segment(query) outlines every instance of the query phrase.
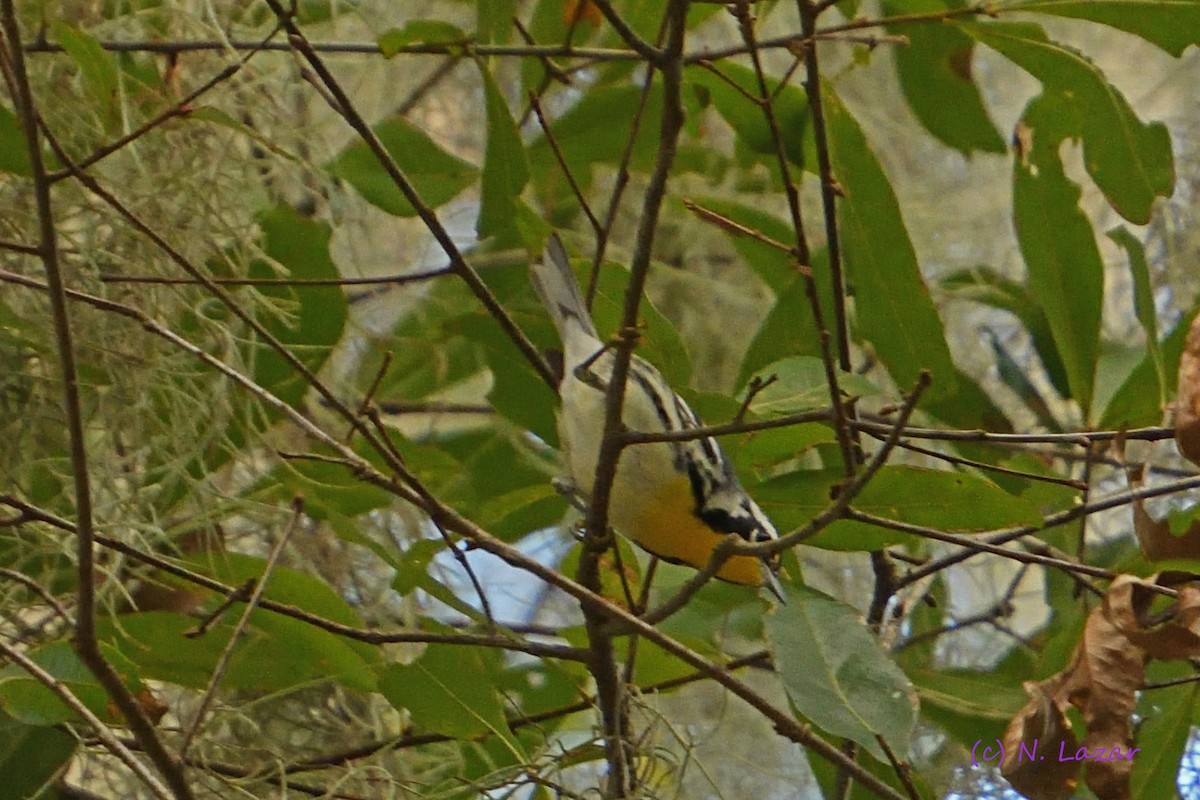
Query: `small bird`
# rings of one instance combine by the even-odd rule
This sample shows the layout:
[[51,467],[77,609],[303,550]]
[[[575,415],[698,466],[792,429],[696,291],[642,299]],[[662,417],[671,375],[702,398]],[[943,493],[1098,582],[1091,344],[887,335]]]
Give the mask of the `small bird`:
[[[668,562],[705,568],[716,545],[732,532],[753,543],[780,538],[771,521],[745,492],[715,438],[703,437],[684,441],[632,444],[621,453],[610,497],[609,521],[613,528],[650,553]],[[605,419],[605,391],[614,370],[615,354],[599,338],[559,236],[551,235],[541,262],[531,265],[531,281],[558,332],[564,350],[558,423],[566,469],[575,489],[586,499],[592,494]],[[628,430],[643,432],[684,431],[701,427],[701,422],[655,367],[635,354],[630,363],[621,419]],[[778,559],[734,554],[724,562],[715,576],[731,583],[753,586],[765,585],[782,601],[784,597],[777,579]]]

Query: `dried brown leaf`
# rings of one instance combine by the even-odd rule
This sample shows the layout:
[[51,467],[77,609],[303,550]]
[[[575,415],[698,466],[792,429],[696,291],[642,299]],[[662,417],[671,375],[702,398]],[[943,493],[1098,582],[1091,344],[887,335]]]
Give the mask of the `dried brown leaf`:
[[1078,762],[1058,758],[1058,752],[1075,753],[1078,744],[1069,721],[1064,714],[1065,703],[1056,702],[1055,697],[1062,679],[1057,676],[1041,683],[1026,682],[1022,685],[1030,699],[1009,724],[1003,737],[1003,758],[1001,772],[1017,791],[1030,800],[1066,800],[1073,795],[1078,784]]
[[[1169,559],[1200,559],[1200,523],[1194,523],[1181,535],[1172,535],[1167,520],[1156,520],[1145,510],[1143,501],[1139,498],[1133,501],[1132,508],[1135,535],[1143,556],[1150,561]],[[1141,469],[1131,472],[1130,487],[1135,489],[1141,487]]]

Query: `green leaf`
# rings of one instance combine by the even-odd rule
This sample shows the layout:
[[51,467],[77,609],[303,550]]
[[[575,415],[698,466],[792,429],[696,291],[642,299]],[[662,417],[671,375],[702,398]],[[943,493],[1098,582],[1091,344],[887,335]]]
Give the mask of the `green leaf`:
[[398,54],[409,45],[420,44],[464,44],[468,39],[467,35],[455,25],[441,20],[428,19],[408,20],[402,28],[391,28],[377,38],[377,43],[384,57],[390,59]]
[[1187,746],[1194,721],[1193,716],[1200,693],[1195,683],[1143,693],[1138,712],[1137,746],[1141,749],[1132,757],[1133,771],[1130,783],[1133,789],[1132,800],[1154,800],[1176,796],[1181,762],[1187,752]]
[[[904,33],[909,44],[893,49],[899,79],[909,106],[925,128],[942,142],[966,155],[976,151],[1003,153],[1006,145],[988,115],[972,74],[973,40],[961,31],[949,26],[936,24],[888,26],[891,33]],[[942,0],[904,1],[891,0],[882,4],[885,14],[936,12],[948,10]]]
[[[800,276],[793,278],[778,291],[774,304],[763,320],[757,333],[748,347],[739,376],[739,383],[746,383],[755,372],[760,372],[769,364],[787,357],[814,357],[820,354],[820,341],[812,315],[805,282]],[[828,270],[827,261],[822,260],[820,271],[825,274]]]
[[1008,351],[1004,344],[991,328],[982,330],[983,335],[988,339],[995,358],[999,376],[1004,383],[1017,394],[1024,405],[1036,415],[1039,424],[1051,432],[1059,432],[1061,427],[1040,392],[1027,375],[1028,365],[1017,361]]
[[7,800],[43,797],[40,791],[59,775],[73,756],[78,746],[76,739],[66,731],[55,728],[28,726],[0,713],[0,774],[5,776],[4,785],[0,793]]
[[[777,361],[757,371],[760,378],[766,379],[774,375],[775,379],[756,395],[749,409],[758,416],[781,415],[823,408],[830,406],[830,395],[822,360],[812,356],[796,356]],[[844,399],[881,395],[881,391],[863,376],[839,371],[838,384]],[[744,395],[747,389],[743,389],[740,394]]]
[[[1063,138],[1078,136],[1083,139],[1085,168],[1117,212],[1126,219],[1138,225],[1149,223],[1154,198],[1170,196],[1175,179],[1169,132],[1162,123],[1143,124],[1136,116],[1123,96],[1090,61],[1073,49],[1048,39],[1040,26],[1027,23],[961,23],[956,24],[977,40],[997,51],[1042,82],[1047,94],[1059,95],[1056,111],[1061,116],[1056,125]],[[1041,145],[1035,136],[1035,148]]]
[[[373,691],[376,682],[369,665],[380,658],[374,648],[346,640],[304,622],[257,609],[233,652],[223,685],[227,690],[282,691],[310,683],[333,680],[360,691]],[[196,627],[196,620],[188,616],[158,611],[122,615],[119,628],[105,626],[106,638],[139,667],[140,676],[195,689],[206,687],[219,657],[227,645],[244,605],[238,602],[231,610],[229,618],[212,627],[200,637],[184,635]]]
[[1140,241],[1133,236],[1124,226],[1119,226],[1108,231],[1108,236],[1126,251],[1129,263],[1133,286],[1134,311],[1145,332],[1147,340],[1147,353],[1153,363],[1158,384],[1159,404],[1165,408],[1168,391],[1168,382],[1157,330],[1157,316],[1153,289],[1144,250]]
[[[775,165],[776,151],[771,128],[759,104],[753,99],[761,96],[757,77],[753,69],[724,60],[715,66],[721,76],[701,67],[688,67],[684,78],[702,106],[711,105],[731,127],[738,138],[752,153],[767,157],[766,162]],[[803,89],[790,83],[780,88],[778,79],[768,78],[766,83],[785,156],[795,166],[802,167],[806,164],[815,167],[815,158],[805,156],[814,148],[808,122],[809,112],[807,98]]]
[[117,104],[119,70],[115,56],[105,50],[94,37],[60,20],[55,20],[51,26],[63,49],[78,67],[85,88],[95,101],[106,129],[113,130],[120,125],[120,110]]
[[[76,718],[75,712],[39,681],[17,664],[9,664],[0,670],[0,706],[6,714],[19,722],[34,726],[54,726]],[[88,708],[104,720],[112,716],[106,711],[107,695],[90,671],[84,666],[67,641],[54,642],[27,653],[30,659],[56,679]]]
[[[1164,409],[1156,394],[1145,389],[1156,381],[1157,368],[1148,350],[1143,359],[1133,368],[1109,401],[1098,423],[1103,429],[1131,428],[1161,424]],[[1173,375],[1177,371],[1187,333],[1197,310],[1193,308],[1159,344],[1166,375]]]
[[795,587],[789,591],[789,601],[766,616],[766,630],[775,668],[794,707],[801,715],[831,733],[855,741],[878,758],[885,758],[876,737],[883,737],[893,752],[903,758],[908,753],[917,716],[917,700],[914,688],[902,671],[881,649],[877,640],[864,626],[857,611],[809,588]]
[[482,176],[481,204],[477,227],[480,238],[495,238],[497,247],[515,246],[521,243],[516,214],[518,199],[529,179],[528,159],[515,122],[512,117],[503,94],[483,59],[475,58],[483,79],[488,134]]
[[1011,9],[1093,21],[1133,34],[1163,49],[1178,58],[1188,45],[1200,44],[1200,5],[1193,0],[1036,0],[1014,4]]
[[421,730],[445,734],[462,739],[491,734],[500,736],[516,750],[520,748],[509,729],[503,711],[501,699],[495,687],[495,673],[503,669],[498,653],[480,647],[454,646],[432,644],[427,647],[423,656],[411,665],[394,664],[387,667],[379,677],[379,690],[395,708],[408,710],[415,725]]
[[[449,201],[477,179],[478,169],[469,163],[443,150],[427,135],[400,116],[393,116],[371,128],[394,161],[408,179],[423,202],[432,208],[437,208]],[[415,216],[416,211],[365,143],[357,140],[324,166],[327,172],[348,182],[368,202],[386,212],[401,217]]]
[[[305,497],[305,513],[314,519],[323,520],[334,514],[353,517],[390,505],[395,499],[394,495],[355,476],[351,470],[340,464],[314,460],[298,459],[277,467],[261,481],[254,493],[255,500],[269,503],[284,504],[299,493]],[[332,451],[324,447],[315,447],[313,453],[334,456]]]
[[[989,481],[971,473],[936,470],[897,465],[883,467],[853,500],[852,507],[861,512],[888,519],[950,532],[965,533],[1040,522],[1041,516],[1033,505],[1021,498],[1012,496]],[[799,528],[831,505],[846,478],[839,470],[792,472],[766,481],[754,489],[755,499],[783,531]],[[854,521],[839,520],[805,542],[812,546],[838,550],[876,549],[883,545],[914,541],[914,536]]]
[[1057,95],[1042,95],[1029,104],[1023,119],[1033,132],[1032,150],[1013,161],[1014,220],[1018,241],[1028,269],[1030,291],[1038,298],[1063,361],[1071,396],[1078,402],[1086,418],[1090,413],[1097,359],[1103,299],[1103,267],[1091,223],[1079,208],[1080,188],[1065,177],[1057,148],[1065,133],[1062,122],[1067,111]]
[[857,124],[830,87],[826,95],[830,150],[834,174],[844,194],[837,207],[848,279],[854,292],[858,324],[857,335],[869,342],[902,390],[914,385],[921,370],[929,370],[933,380],[920,405],[950,424],[994,430],[1008,430],[1007,420],[978,386],[959,371],[952,362],[941,322],[923,279],[892,187]]
[[[255,289],[267,297],[293,304],[288,315],[273,317],[265,322],[265,327],[304,364],[313,372],[317,372],[329,356],[330,348],[340,340],[348,315],[348,308],[343,290],[337,286],[260,286]],[[302,217],[291,207],[282,205],[259,214],[259,223],[263,231],[265,253],[286,269],[286,277],[298,280],[333,279],[340,277],[329,253],[330,226]],[[261,343],[255,362],[254,377],[257,383],[295,407],[310,387],[308,383],[281,354]],[[251,266],[250,275],[257,278],[278,277],[278,273],[259,261]],[[269,418],[277,418],[277,412],[267,411]]]

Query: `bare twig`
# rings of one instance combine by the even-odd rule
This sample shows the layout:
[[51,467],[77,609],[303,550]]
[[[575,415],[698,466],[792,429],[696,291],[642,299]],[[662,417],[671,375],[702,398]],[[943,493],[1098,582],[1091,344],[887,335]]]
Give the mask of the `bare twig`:
[[307,39],[279,0],[266,0],[288,33],[290,43],[303,57],[332,98],[331,106],[354,130],[375,156],[393,183],[401,192],[446,254],[454,271],[467,285],[547,384],[552,387],[556,385],[552,371],[538,350],[517,326],[473,268],[467,262],[433,209],[428,206],[357,109],[340,84],[310,45]]

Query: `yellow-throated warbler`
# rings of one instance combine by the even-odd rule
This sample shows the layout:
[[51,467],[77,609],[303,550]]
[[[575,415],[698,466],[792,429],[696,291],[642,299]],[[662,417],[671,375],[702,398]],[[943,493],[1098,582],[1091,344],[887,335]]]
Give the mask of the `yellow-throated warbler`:
[[[708,564],[714,547],[732,532],[753,543],[779,538],[770,520],[743,489],[715,438],[705,437],[683,441],[633,444],[621,453],[610,497],[609,520],[612,527],[652,554],[667,561],[702,568]],[[558,424],[566,470],[575,487],[586,500],[591,498],[605,419],[605,391],[613,371],[615,355],[599,338],[561,241],[552,234],[541,262],[531,266],[531,279],[556,328],[563,345],[563,373],[559,388],[561,403]],[[647,432],[694,430],[702,425],[696,416],[651,364],[635,355],[630,364],[621,420],[629,430]],[[775,575],[779,559],[737,555],[728,558],[716,574],[719,579],[742,585],[766,585],[782,600],[783,596]]]

